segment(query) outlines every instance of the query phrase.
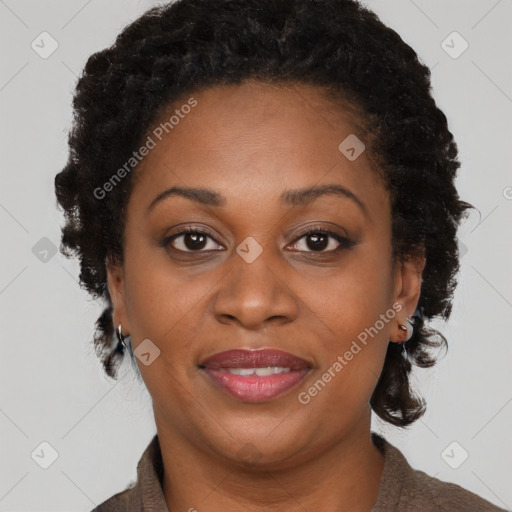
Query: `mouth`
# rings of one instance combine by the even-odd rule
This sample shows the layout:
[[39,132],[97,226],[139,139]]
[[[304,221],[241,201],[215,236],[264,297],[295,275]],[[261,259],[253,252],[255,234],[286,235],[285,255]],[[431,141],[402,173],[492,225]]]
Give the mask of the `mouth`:
[[267,401],[281,396],[297,386],[311,370],[311,366],[305,360],[287,352],[275,349],[259,349],[255,350],[241,349],[236,349],[215,354],[201,362],[199,368],[217,385],[229,395],[239,400],[249,402],[258,402]]

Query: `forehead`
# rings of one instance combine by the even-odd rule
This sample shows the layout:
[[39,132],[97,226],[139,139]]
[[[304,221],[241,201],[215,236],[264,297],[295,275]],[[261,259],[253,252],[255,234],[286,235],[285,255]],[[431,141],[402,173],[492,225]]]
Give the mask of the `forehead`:
[[[347,104],[344,108],[327,100],[320,88],[308,85],[277,86],[255,82],[247,82],[241,85],[216,86],[185,96],[164,111],[147,132],[155,144],[136,169],[137,185],[134,190],[142,202],[147,204],[164,189],[173,186],[205,187],[217,190],[233,201],[250,195],[271,201],[278,200],[283,190],[332,183],[337,183],[371,199],[376,195],[383,199],[383,188],[364,144],[356,109]],[[180,108],[194,103],[194,108]]]

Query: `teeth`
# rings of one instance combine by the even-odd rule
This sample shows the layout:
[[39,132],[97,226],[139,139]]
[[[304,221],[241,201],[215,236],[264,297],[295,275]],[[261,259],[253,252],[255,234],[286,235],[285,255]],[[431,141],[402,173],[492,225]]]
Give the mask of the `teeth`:
[[227,368],[228,372],[235,375],[246,376],[254,375],[261,376],[268,376],[276,374],[286,373],[290,372],[290,367],[263,367],[261,368]]

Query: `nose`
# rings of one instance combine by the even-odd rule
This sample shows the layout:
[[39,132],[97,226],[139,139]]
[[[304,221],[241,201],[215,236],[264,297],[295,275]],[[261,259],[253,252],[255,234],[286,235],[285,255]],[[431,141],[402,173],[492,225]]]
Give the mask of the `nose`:
[[217,320],[222,323],[236,323],[248,330],[262,330],[266,327],[285,324],[296,319],[299,311],[299,301],[289,285],[290,278],[287,281],[287,272],[272,254],[270,250],[265,250],[252,262],[247,261],[236,252],[226,263],[229,267],[228,275],[220,281],[218,290],[214,297],[213,311]]

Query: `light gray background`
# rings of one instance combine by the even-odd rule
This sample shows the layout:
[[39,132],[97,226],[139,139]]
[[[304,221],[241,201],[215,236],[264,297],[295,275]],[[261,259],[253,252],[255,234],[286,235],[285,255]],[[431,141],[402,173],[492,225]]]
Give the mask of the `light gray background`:
[[[53,179],[67,161],[67,132],[72,123],[71,97],[78,75],[90,54],[112,44],[120,29],[158,2],[147,0],[48,0],[44,1],[0,0],[1,68],[0,72],[1,146],[0,226],[1,230],[0,303],[1,348],[0,367],[0,511],[88,511],[134,480],[136,463],[155,431],[149,394],[135,382],[128,360],[117,384],[105,378],[91,346],[94,324],[102,308],[77,286],[78,262],[50,252],[42,262],[36,246],[44,236],[58,247],[62,218],[55,205]],[[373,427],[403,451],[412,465],[442,480],[454,482],[509,510],[512,506],[511,436],[512,412],[510,320],[512,316],[511,234],[512,178],[510,162],[512,97],[511,54],[512,0],[447,1],[407,0],[370,0],[365,3],[408,42],[431,69],[435,99],[446,114],[460,151],[461,169],[457,183],[462,197],[480,209],[481,217],[473,213],[459,232],[464,254],[453,316],[444,329],[450,344],[449,354],[431,370],[416,370],[417,385],[429,403],[426,415],[406,432],[375,421]],[[49,32],[60,46],[48,59],[42,59],[30,46],[43,30]],[[440,454],[455,440],[470,456],[458,469],[451,469]],[[42,469],[30,455],[45,440],[58,452],[58,459],[47,469]],[[455,30],[469,43],[469,48],[455,60],[440,45]],[[456,447],[452,459],[460,456]]]

